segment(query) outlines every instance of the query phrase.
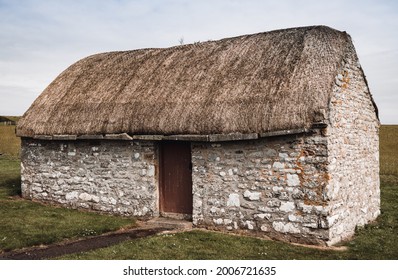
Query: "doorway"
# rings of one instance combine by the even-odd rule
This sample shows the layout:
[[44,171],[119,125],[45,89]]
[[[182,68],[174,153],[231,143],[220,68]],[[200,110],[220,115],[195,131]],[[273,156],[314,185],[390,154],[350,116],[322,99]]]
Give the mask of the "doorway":
[[191,152],[191,146],[190,142],[170,141],[165,141],[160,143],[159,189],[159,207],[161,216],[184,219],[192,219],[192,175]]

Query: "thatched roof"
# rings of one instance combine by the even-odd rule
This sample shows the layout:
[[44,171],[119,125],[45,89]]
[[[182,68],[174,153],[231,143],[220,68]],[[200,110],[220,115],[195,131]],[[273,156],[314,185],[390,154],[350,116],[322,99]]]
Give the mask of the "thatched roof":
[[163,49],[145,49],[97,54],[83,59],[72,65],[57,77],[35,101],[19,122],[18,135],[28,137],[39,135],[92,135],[126,133],[130,135],[147,134],[155,135],[192,134],[262,133],[273,131],[310,127],[321,110],[327,110],[334,79],[347,52],[355,52],[350,38],[346,33],[322,26],[315,26],[274,31]]

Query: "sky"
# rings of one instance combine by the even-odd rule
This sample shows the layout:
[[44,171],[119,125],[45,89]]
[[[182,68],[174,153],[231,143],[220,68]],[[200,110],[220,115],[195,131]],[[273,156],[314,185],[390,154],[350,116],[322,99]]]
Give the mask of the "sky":
[[182,40],[184,44],[300,26],[325,25],[349,33],[352,38],[372,94],[379,109],[379,116],[382,124],[398,124],[398,48],[398,0],[376,0],[370,1],[338,0],[328,1],[318,0],[197,0],[106,0],[0,0],[0,115],[22,115],[46,87],[64,70],[73,63],[89,55],[102,52],[146,48],[177,46]]

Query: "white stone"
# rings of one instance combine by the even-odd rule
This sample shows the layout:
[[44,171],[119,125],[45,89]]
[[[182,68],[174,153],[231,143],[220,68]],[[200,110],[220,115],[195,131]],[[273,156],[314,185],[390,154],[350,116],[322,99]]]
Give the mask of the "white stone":
[[202,207],[202,201],[197,199],[195,200],[194,201],[194,206],[195,208],[199,208]]
[[240,207],[240,203],[239,194],[233,193],[231,194],[230,194],[227,202],[227,206],[233,206]]
[[328,215],[327,210],[327,208],[323,206],[315,206],[314,205],[313,210],[315,210],[316,214],[319,214]]
[[266,226],[265,224],[260,227],[261,231],[263,231],[267,232],[268,230],[267,224]]
[[290,223],[286,223],[286,224],[282,222],[273,222],[272,226],[276,231],[284,233],[300,233],[300,231],[294,224]]
[[134,158],[137,159],[140,157],[140,153],[134,153]]
[[252,201],[256,201],[260,200],[261,193],[259,192],[251,192],[247,190],[246,190],[243,195],[246,198]]
[[271,218],[271,214],[267,213],[263,214],[256,214],[255,217],[257,217],[261,219],[270,219]]
[[79,195],[79,199],[86,201],[90,201],[91,199],[91,195],[90,195],[87,193],[82,193]]
[[75,182],[80,182],[81,181],[81,177],[75,176],[72,178]]
[[78,192],[74,191],[71,192],[67,193],[66,192],[65,198],[66,200],[70,200],[77,199],[78,197]]
[[232,220],[230,219],[224,219],[224,225],[228,225],[232,223]]
[[283,187],[279,187],[275,186],[273,187],[272,188],[273,192],[279,192],[283,190]]
[[318,228],[318,223],[314,222],[310,223],[304,223],[302,224],[304,228],[305,227],[316,229]]
[[286,153],[279,153],[279,157],[284,159],[288,157],[288,154]]
[[288,202],[282,202],[279,208],[281,211],[286,212],[290,212],[294,210],[295,209],[295,205],[294,202],[290,202],[290,201]]
[[213,219],[213,220],[216,225],[220,225],[223,224],[223,219],[219,218],[220,219]]
[[32,186],[32,191],[39,193],[43,191],[44,190],[40,187],[34,186],[33,188]]
[[298,219],[297,218],[295,215],[291,214],[288,216],[289,221],[294,222]]
[[253,230],[254,228],[251,222],[249,221],[246,222],[247,227],[249,230]]
[[341,235],[344,231],[344,225],[340,224],[336,229],[336,235]]
[[337,219],[338,219],[339,215],[334,215],[330,217],[327,217],[328,226],[330,227],[334,224]]
[[286,166],[284,165],[286,164],[278,162],[274,162],[273,167],[273,168],[278,169],[282,169]]
[[231,176],[234,174],[232,169],[228,169],[228,175]]
[[223,177],[227,175],[226,174],[224,171],[222,171],[218,174]]
[[153,177],[155,173],[155,168],[152,164],[151,166],[149,166],[147,173],[148,176]]
[[116,201],[117,203],[116,198],[115,200],[112,196],[110,199],[109,197],[109,203],[113,205],[116,205]]
[[258,209],[259,211],[267,213],[268,212],[273,212],[273,209],[268,207],[259,207]]
[[311,214],[313,211],[313,206],[309,205],[306,205],[302,204],[302,211],[307,214]]
[[76,154],[76,152],[68,152],[68,156],[75,156]]
[[296,174],[287,174],[287,182],[288,186],[299,186],[300,184],[300,180],[298,175]]

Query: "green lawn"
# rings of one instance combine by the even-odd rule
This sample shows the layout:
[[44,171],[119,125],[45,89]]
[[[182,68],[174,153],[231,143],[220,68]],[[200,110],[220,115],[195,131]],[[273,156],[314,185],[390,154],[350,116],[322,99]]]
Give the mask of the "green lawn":
[[17,159],[19,158],[20,148],[20,142],[21,144],[20,138],[16,137],[15,134],[15,126],[10,126],[0,125],[0,154],[2,154],[2,157]]
[[382,125],[380,129],[380,173],[384,175],[393,175],[398,176],[398,125]]

